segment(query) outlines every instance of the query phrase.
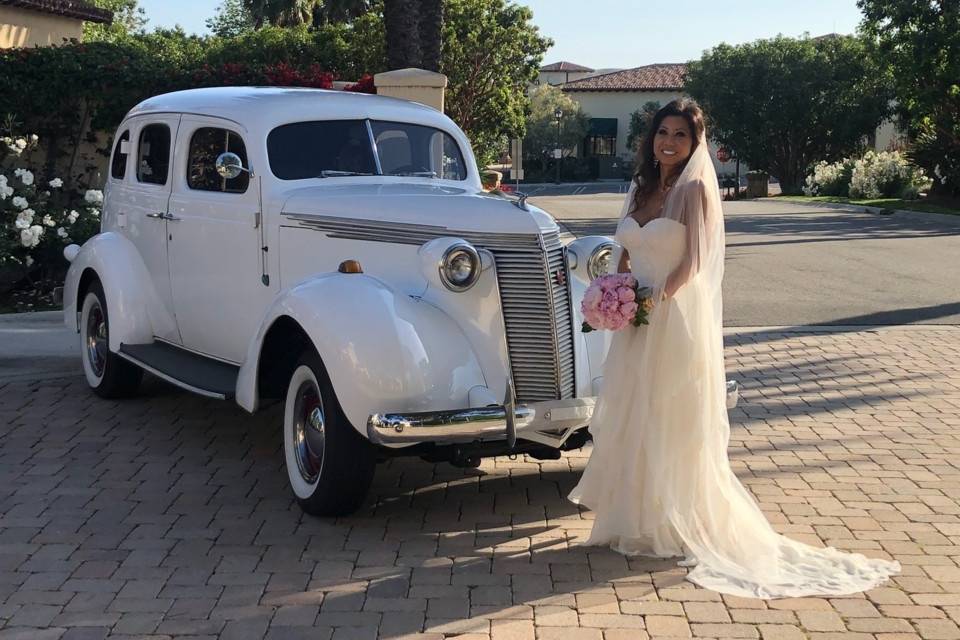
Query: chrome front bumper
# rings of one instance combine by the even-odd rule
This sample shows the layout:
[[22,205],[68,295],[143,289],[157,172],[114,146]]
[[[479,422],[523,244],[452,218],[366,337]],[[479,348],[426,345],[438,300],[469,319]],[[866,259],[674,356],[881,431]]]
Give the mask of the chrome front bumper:
[[[588,397],[515,405],[508,400],[504,405],[429,412],[373,414],[367,420],[367,436],[375,444],[453,443],[480,440],[507,440],[512,447],[517,437],[532,436],[535,431],[571,431],[588,425],[592,417],[596,398]],[[726,386],[726,404],[728,409],[736,408],[739,398],[739,384],[731,379]]]
[[566,431],[588,425],[593,413],[595,398],[590,397],[525,404],[512,407],[512,411],[505,405],[454,410],[412,413],[374,414],[369,417],[367,424],[367,436],[374,444],[409,444],[426,442],[443,443],[468,442],[478,440],[506,440],[512,446],[517,438],[536,431]]

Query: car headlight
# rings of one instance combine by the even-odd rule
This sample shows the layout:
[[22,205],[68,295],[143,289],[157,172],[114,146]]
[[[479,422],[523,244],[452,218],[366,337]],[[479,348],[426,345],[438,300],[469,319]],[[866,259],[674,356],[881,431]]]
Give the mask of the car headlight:
[[610,262],[615,247],[612,243],[600,244],[595,248],[587,262],[587,271],[591,280],[608,273],[610,266]]
[[452,291],[459,292],[465,291],[472,287],[478,279],[481,272],[481,260],[479,254],[475,248],[468,244],[456,244],[446,250],[440,262],[439,272],[441,280],[446,287]]

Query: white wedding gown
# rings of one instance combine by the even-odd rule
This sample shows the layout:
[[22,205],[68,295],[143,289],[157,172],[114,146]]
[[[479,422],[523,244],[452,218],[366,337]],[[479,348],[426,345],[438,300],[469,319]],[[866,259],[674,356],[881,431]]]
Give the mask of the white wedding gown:
[[[849,594],[873,588],[901,569],[898,563],[801,544],[776,533],[730,467],[727,455],[729,424],[726,410],[722,336],[715,306],[708,304],[712,284],[701,268],[669,299],[653,308],[648,325],[615,332],[604,368],[604,380],[590,430],[594,440],[593,451],[582,478],[568,498],[595,511],[595,521],[586,545],[605,545],[623,554],[664,557],[685,556],[684,565],[694,566],[686,578],[703,587],[732,595],[767,598]],[[642,227],[632,217],[625,216],[617,228],[616,239],[629,253],[632,272],[641,284],[658,287],[682,261],[690,236],[684,223],[661,216]]]

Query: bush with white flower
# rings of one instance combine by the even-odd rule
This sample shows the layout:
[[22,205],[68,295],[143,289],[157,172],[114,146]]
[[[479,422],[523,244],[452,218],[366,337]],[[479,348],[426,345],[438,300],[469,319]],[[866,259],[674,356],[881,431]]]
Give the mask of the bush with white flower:
[[908,200],[918,198],[920,193],[929,189],[933,182],[921,170],[898,151],[880,152],[869,150],[859,159],[846,158],[835,163],[820,162],[815,166],[811,175],[807,177],[803,192],[809,196],[839,196],[863,199],[894,198]]
[[854,163],[850,187],[850,196],[854,198],[871,199],[884,197],[908,200],[918,198],[921,191],[928,190],[933,183],[921,169],[911,163],[898,151],[888,152],[868,151],[863,157]]
[[43,170],[27,165],[27,158],[38,143],[38,136],[0,136],[0,269],[15,270],[44,268],[47,276],[65,270],[66,264],[62,256],[62,249],[68,243],[81,243],[99,231],[99,219],[103,196],[102,191],[91,189],[75,192],[65,190],[63,178],[55,177],[41,178]]
[[854,162],[849,158],[845,158],[837,163],[829,163],[823,160],[814,166],[813,173],[807,177],[803,192],[809,196],[833,196],[848,197]]

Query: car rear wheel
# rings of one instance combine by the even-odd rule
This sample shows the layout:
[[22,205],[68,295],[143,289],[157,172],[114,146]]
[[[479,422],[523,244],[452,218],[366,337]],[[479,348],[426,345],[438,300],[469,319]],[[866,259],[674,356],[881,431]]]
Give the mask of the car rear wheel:
[[135,394],[142,380],[143,372],[140,368],[123,359],[109,350],[109,321],[105,297],[101,284],[95,280],[86,292],[81,309],[80,327],[82,364],[84,373],[89,386],[98,395],[104,398],[112,398],[127,397]]
[[311,350],[300,358],[288,383],[285,403],[283,436],[286,467],[291,488],[301,508],[309,514],[319,516],[337,516],[351,514],[362,504],[367,495],[375,471],[376,459],[374,447],[350,425],[343,414],[319,356]]

